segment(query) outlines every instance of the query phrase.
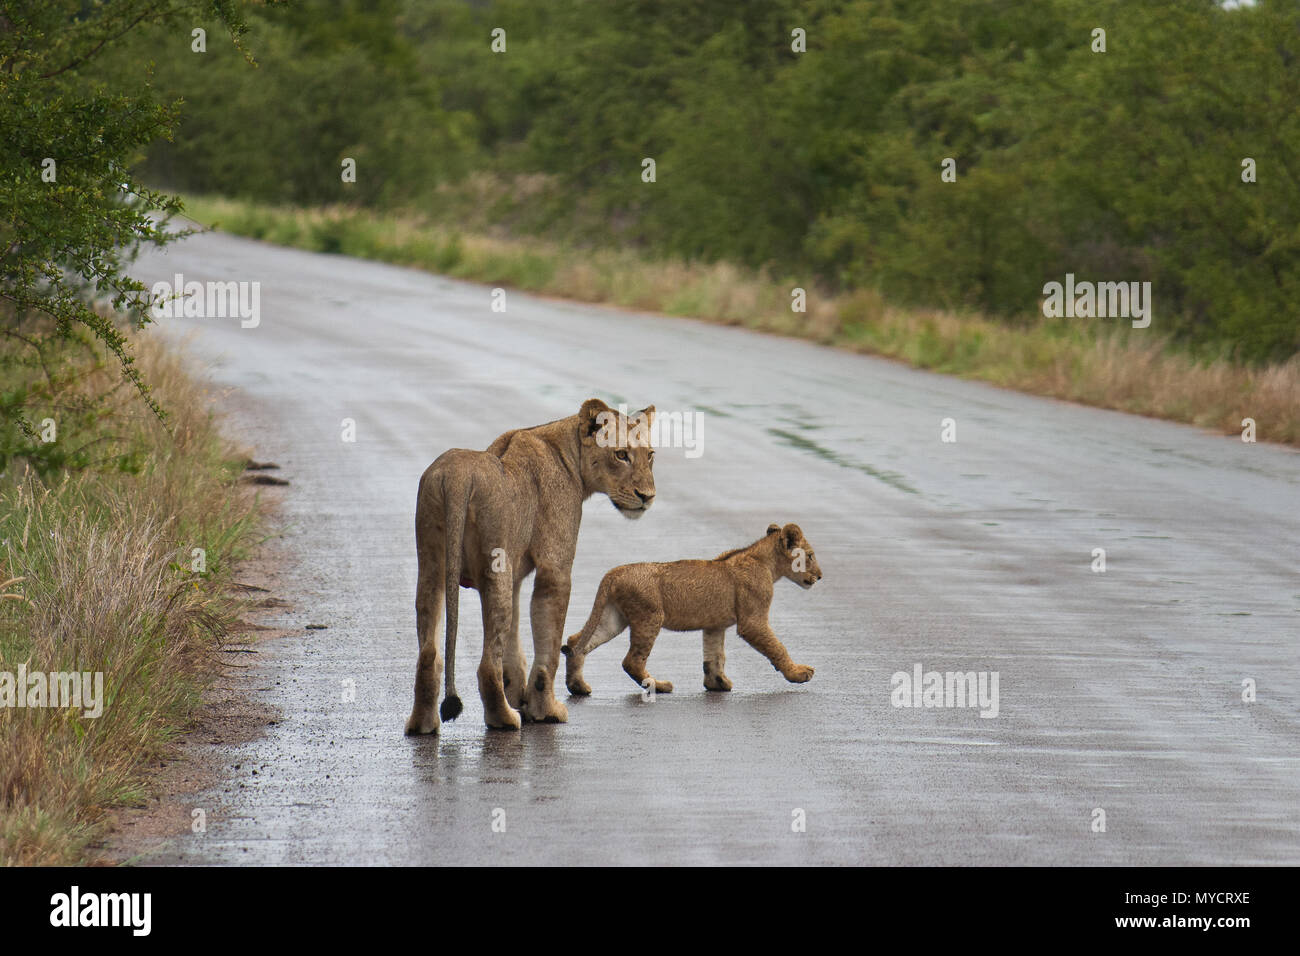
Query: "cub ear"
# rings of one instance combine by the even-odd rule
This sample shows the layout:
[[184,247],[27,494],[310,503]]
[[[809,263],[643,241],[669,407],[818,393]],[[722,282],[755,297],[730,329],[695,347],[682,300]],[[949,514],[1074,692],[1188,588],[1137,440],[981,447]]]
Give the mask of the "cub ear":
[[613,410],[604,402],[597,398],[590,398],[583,403],[579,412],[580,432],[583,437],[589,437],[593,435],[603,427],[608,418],[601,416],[612,414]]
[[768,527],[765,534],[769,536],[781,530],[781,526],[775,523],[771,523]]
[[798,546],[803,537],[803,533],[797,524],[791,523],[785,526],[783,530],[783,544],[786,550],[791,550]]

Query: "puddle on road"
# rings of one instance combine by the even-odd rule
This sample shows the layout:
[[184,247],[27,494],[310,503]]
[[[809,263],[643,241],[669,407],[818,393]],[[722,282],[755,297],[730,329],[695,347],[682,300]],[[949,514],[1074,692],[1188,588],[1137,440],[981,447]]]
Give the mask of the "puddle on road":
[[767,432],[789,446],[809,453],[825,461],[844,467],[860,471],[873,477],[897,489],[910,494],[920,494],[917,490],[904,482],[901,475],[894,472],[881,471],[869,465],[848,459],[802,436],[776,428],[768,428]]

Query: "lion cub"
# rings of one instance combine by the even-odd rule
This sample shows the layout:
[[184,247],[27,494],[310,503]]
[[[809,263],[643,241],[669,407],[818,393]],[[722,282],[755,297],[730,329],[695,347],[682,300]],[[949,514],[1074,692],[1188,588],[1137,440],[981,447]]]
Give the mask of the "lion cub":
[[685,560],[668,563],[639,563],[615,567],[602,578],[590,617],[581,631],[569,637],[562,651],[566,658],[566,685],[573,695],[588,695],[592,690],[582,677],[584,657],[631,626],[631,643],[622,668],[637,684],[648,689],[652,680],[656,693],[671,693],[672,682],[653,680],[644,670],[660,628],[676,631],[703,630],[704,685],[708,690],[729,691],[733,685],[723,672],[725,628],[735,624],[741,637],[766,657],[787,680],[798,684],[812,679],[814,668],[795,664],[767,623],[774,582],[785,576],[807,590],[823,576],[811,547],[797,524],[784,525],[770,524],[764,537],[749,546],[724,553],[713,560]]

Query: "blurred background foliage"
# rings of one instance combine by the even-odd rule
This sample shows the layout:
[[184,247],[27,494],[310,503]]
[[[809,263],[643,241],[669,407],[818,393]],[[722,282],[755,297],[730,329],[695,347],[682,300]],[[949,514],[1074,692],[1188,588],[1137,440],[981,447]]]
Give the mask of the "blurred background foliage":
[[[292,204],[350,203],[377,210],[406,209],[487,229],[775,270],[836,291],[869,287],[897,304],[976,310],[1014,324],[1036,319],[1044,283],[1073,272],[1080,281],[1152,281],[1156,323],[1195,352],[1247,361],[1285,360],[1300,348],[1300,3],[1274,0],[1229,9],[1211,0],[992,0],[630,0],[486,0],[300,0],[287,6],[243,6],[255,68],[228,42],[193,53],[188,23],[142,30],[100,65],[109,74],[151,60],[163,99],[183,98],[176,135],[152,145],[138,170],[147,182],[173,189]],[[357,183],[339,181],[343,157],[358,161]],[[657,183],[640,181],[644,157],[657,160]],[[491,52],[491,30],[506,30],[506,53]],[[941,162],[956,160],[956,183],[941,181]],[[1241,181],[1246,157],[1256,161],[1258,182]],[[794,29],[806,31],[807,52],[792,51]],[[1095,28],[1105,30],[1105,52],[1093,52]]]

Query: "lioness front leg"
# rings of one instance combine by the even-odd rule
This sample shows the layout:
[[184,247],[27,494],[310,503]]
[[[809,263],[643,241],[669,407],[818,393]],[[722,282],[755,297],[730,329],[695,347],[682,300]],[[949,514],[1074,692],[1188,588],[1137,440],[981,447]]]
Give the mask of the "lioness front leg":
[[568,718],[567,707],[555,699],[553,684],[557,672],[570,589],[569,576],[539,568],[530,605],[530,613],[534,642],[534,662],[529,675],[521,712],[526,720],[541,722],[564,723]]
[[725,633],[725,629],[705,629],[703,633],[703,652],[704,685],[707,690],[720,691],[730,691],[733,685],[724,672],[725,661],[724,642]]
[[748,622],[737,629],[740,636],[753,647],[765,656],[788,681],[795,683],[807,682],[815,674],[812,667],[795,664],[784,646],[775,635],[765,620]]
[[655,680],[646,671],[645,666],[661,626],[657,621],[650,624],[633,624],[631,632],[631,641],[629,650],[623,661],[623,669],[642,689],[647,689],[648,682],[652,682],[656,693],[671,693],[673,689],[672,682]]

